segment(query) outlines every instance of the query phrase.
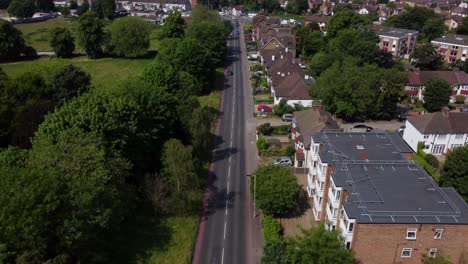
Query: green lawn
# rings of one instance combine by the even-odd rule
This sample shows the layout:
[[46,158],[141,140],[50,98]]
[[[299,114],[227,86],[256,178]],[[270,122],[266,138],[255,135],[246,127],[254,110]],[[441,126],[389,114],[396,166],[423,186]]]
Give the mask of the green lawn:
[[100,88],[102,87],[107,88],[117,84],[121,81],[136,76],[142,72],[143,68],[150,63],[154,59],[134,59],[112,58],[106,58],[94,60],[89,59],[85,56],[81,56],[69,59],[60,59],[49,57],[42,57],[39,59],[31,61],[24,61],[0,64],[0,66],[9,77],[16,77],[28,71],[39,71],[47,74],[54,71],[59,68],[68,64],[73,64],[81,68],[87,72],[92,76],[92,82],[95,87]]
[[[64,27],[70,29],[76,40],[76,30],[78,18],[55,18],[43,22],[24,24],[19,24],[14,26],[22,32],[27,44],[31,46],[37,50],[35,51],[53,51],[49,44],[51,30],[56,27]],[[160,26],[152,25],[153,30],[150,36],[150,50],[156,50],[159,46],[159,38],[157,33],[160,29]],[[81,50],[77,43],[75,43],[77,50]],[[103,20],[105,25],[109,24],[109,21]]]

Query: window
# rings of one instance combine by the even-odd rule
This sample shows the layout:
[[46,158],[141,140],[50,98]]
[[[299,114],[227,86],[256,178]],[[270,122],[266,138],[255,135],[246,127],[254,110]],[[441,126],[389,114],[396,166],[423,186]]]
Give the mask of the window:
[[439,139],[445,139],[446,138],[446,134],[440,134],[436,137]]
[[402,250],[401,257],[404,258],[410,258],[412,253],[412,248],[403,248]]
[[341,195],[341,191],[337,191],[336,194],[336,200],[339,200]]
[[407,234],[406,239],[411,240],[415,240],[416,238],[417,229],[415,228],[408,228],[407,230]]
[[318,205],[321,205],[322,203],[322,199],[324,198],[320,197],[319,196]]
[[429,135],[424,135],[424,139],[428,139],[429,137]]
[[434,239],[441,239],[443,231],[443,229],[436,229],[435,232]]
[[456,147],[460,147],[463,145],[461,144],[452,144],[451,147],[451,149],[458,148]]
[[434,258],[436,257],[437,249],[438,248],[431,248],[428,255],[430,256],[428,257]]
[[425,144],[424,149],[429,149],[430,147],[430,145],[426,145]]
[[354,227],[354,223],[349,223],[348,230],[350,232],[352,232]]
[[346,249],[351,250],[351,242],[346,242]]
[[332,231],[336,230],[336,226],[334,225],[331,226],[331,231]]
[[463,134],[456,134],[455,137],[455,139],[462,139],[463,138]]

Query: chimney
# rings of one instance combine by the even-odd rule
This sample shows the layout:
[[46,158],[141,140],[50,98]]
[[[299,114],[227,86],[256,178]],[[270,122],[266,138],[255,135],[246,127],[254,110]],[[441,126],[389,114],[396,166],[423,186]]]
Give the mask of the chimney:
[[275,55],[272,55],[272,61],[275,61]]
[[285,50],[287,53],[289,49],[288,48],[287,46],[285,49]]
[[283,55],[281,53],[280,59],[283,59]]

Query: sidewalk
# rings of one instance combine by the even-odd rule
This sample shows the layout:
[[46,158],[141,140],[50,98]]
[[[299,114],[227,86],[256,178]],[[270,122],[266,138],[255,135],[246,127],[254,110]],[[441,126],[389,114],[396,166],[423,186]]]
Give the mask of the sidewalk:
[[[247,53],[245,43],[243,40],[244,31],[243,30],[243,22],[240,21],[241,50],[240,57],[242,64],[244,88],[244,104],[246,139],[245,137],[247,164],[247,174],[251,175],[258,167],[258,152],[256,146],[256,128],[257,122],[252,113],[254,112],[254,102],[250,82],[250,75],[249,64],[247,60]],[[253,264],[260,263],[263,255],[263,246],[264,244],[260,217],[253,218],[253,214],[254,210],[252,200],[250,201],[251,223],[251,240],[252,252],[251,256],[252,258],[251,263]],[[250,191],[250,185],[248,189]]]

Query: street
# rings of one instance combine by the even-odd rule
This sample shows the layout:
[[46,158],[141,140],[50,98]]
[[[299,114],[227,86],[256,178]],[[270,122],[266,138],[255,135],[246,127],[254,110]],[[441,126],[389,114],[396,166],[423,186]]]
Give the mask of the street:
[[222,99],[220,109],[220,115],[216,132],[217,137],[215,150],[213,150],[213,159],[210,169],[211,173],[207,189],[205,193],[204,208],[199,228],[192,262],[196,264],[201,263],[252,263],[252,256],[251,223],[252,219],[251,206],[248,187],[247,166],[246,162],[251,148],[246,139],[246,120],[245,116],[247,103],[244,97],[245,87],[245,70],[241,48],[239,23],[235,19],[233,34],[228,41],[228,55],[226,61],[226,72]]

